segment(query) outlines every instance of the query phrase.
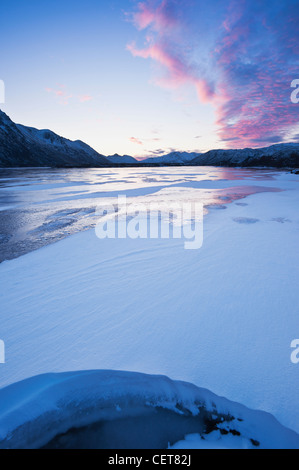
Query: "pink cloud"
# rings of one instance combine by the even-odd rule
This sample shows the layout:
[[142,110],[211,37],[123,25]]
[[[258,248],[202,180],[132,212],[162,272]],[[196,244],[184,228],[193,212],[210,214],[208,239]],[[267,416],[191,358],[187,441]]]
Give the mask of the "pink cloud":
[[47,87],[45,90],[49,93],[50,93],[56,96],[61,104],[65,105],[69,104],[69,100],[74,97],[78,99],[80,103],[84,103],[89,101],[92,100],[92,96],[88,94],[86,94],[75,96],[73,94],[69,94],[66,89],[65,85],[61,84],[56,86],[59,88],[55,89]]
[[65,85],[60,85],[59,84],[58,89],[54,89],[47,87],[46,90],[48,93],[52,93],[53,94],[58,98],[59,98],[59,102],[64,105],[66,105],[69,103],[69,99],[73,97],[73,95],[67,93]]
[[140,31],[150,26],[155,30],[159,31],[164,30],[170,28],[178,27],[179,23],[174,16],[169,8],[169,3],[167,0],[163,0],[160,5],[155,8],[148,3],[144,2],[138,4],[139,11],[133,14],[133,21],[136,26]]
[[167,73],[166,77],[160,78],[156,81],[158,84],[167,88],[175,88],[188,83],[194,85],[198,96],[201,101],[206,102],[210,101],[214,95],[213,87],[203,78],[198,78],[195,72],[185,62],[185,61],[175,56],[175,54],[168,51],[166,47],[158,43],[151,45],[143,49],[137,49],[135,43],[130,43],[127,47],[134,57],[140,57],[145,59],[150,58],[161,64],[165,68]]
[[133,143],[140,145],[143,145],[142,141],[137,138],[133,137],[130,137],[129,140]]
[[[254,7],[243,1],[234,13],[230,15],[224,22],[225,31],[219,40],[219,45],[216,52],[218,68],[220,72],[217,90],[217,100],[216,123],[219,129],[219,137],[231,148],[250,147],[258,147],[284,141],[285,138],[298,123],[298,111],[291,105],[289,87],[291,77],[296,75],[298,68],[298,59],[292,49],[292,40],[294,33],[291,26],[280,20],[278,16],[272,16],[273,12],[258,4]],[[268,49],[269,38],[271,41],[271,55]],[[279,14],[285,16],[287,11],[282,10]],[[237,5],[233,0],[231,6]],[[255,29],[251,28],[254,23]]]
[[139,50],[134,42],[128,45],[127,48],[134,57],[138,57],[146,59],[150,58],[160,64],[166,72],[166,76],[156,79],[157,84],[166,88],[174,89],[186,84],[194,85],[198,98],[204,102],[210,101],[214,95],[213,84],[208,82],[203,73],[201,73],[190,64],[185,54],[180,52],[183,41],[184,31],[183,22],[177,18],[174,2],[168,0],[164,0],[155,8],[153,2],[145,2],[139,3],[137,12],[133,14],[133,22],[139,30],[148,29],[149,31],[146,37],[147,46]]
[[[290,83],[297,74],[299,63],[299,47],[296,41],[299,16],[293,3],[265,2],[242,0],[233,0],[229,2],[214,0],[220,6],[214,10],[212,6],[204,8],[205,2],[197,2],[197,16],[195,5],[171,0],[156,1],[149,0],[139,3],[137,12],[132,15],[133,21],[138,30],[146,30],[145,46],[138,48],[135,43],[128,44],[127,48],[133,56],[151,60],[160,65],[165,74],[156,77],[155,82],[160,86],[172,89],[188,84],[194,87],[200,102],[210,102],[214,106],[220,139],[228,146],[238,148],[246,146],[254,147],[281,141],[298,125],[298,108],[290,103]],[[213,21],[211,28],[203,30],[206,21],[211,21],[212,17]],[[209,12],[210,16],[205,18],[204,11]],[[188,29],[184,21],[188,17]],[[204,31],[209,37],[208,41],[204,35]]]
[[82,103],[87,102],[91,100],[92,100],[92,96],[85,94],[87,95],[83,95],[79,96],[79,101]]

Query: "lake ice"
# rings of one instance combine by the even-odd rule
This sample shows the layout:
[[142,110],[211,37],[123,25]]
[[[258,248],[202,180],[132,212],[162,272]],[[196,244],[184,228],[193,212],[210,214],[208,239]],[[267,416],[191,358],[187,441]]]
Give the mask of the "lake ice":
[[[291,362],[291,341],[299,336],[298,293],[299,176],[272,170],[177,167],[179,168],[82,170],[0,170],[0,243],[1,251],[0,278],[1,313],[0,336],[6,346],[6,364],[0,364],[0,387],[41,373],[96,369],[114,369],[166,375],[174,379],[188,381],[252,408],[270,412],[284,425],[299,432],[299,365]],[[203,246],[198,250],[185,250],[183,240],[168,239],[114,239],[99,240],[95,234],[95,208],[99,200],[116,198],[118,194],[125,194],[130,201],[202,201],[205,207]]]

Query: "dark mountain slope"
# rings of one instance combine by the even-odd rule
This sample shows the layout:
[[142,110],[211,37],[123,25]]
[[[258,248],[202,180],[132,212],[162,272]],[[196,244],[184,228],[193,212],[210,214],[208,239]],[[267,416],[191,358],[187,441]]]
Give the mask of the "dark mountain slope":
[[72,141],[62,137],[49,130],[39,130],[21,125],[15,124],[5,113],[0,110],[0,167],[42,167],[46,166],[53,167],[99,167],[110,166],[109,161],[86,144],[80,141]]

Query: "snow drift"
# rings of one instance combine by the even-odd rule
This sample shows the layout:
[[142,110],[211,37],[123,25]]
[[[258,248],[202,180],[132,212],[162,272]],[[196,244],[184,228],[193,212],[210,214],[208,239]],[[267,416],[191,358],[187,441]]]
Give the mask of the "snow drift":
[[[40,375],[9,386],[0,390],[0,448],[108,448],[164,448],[187,436],[184,447],[192,448],[194,440],[187,437],[189,433],[196,433],[203,446],[211,447],[211,443],[218,432],[218,442],[223,437],[224,447],[229,437],[231,447],[264,448],[299,448],[299,435],[283,426],[270,414],[260,411],[253,411],[244,406],[217,396],[209,391],[186,382],[173,381],[166,377],[127,372],[99,370]],[[181,447],[178,442],[175,447]]]

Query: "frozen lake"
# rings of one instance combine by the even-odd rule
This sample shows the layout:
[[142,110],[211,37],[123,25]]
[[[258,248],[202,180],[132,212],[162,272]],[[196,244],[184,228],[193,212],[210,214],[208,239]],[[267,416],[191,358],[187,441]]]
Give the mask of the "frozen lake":
[[[252,408],[270,412],[284,425],[299,432],[299,364],[291,363],[291,341],[299,336],[298,303],[299,256],[298,251],[299,219],[299,175],[271,170],[178,167],[174,168],[63,170],[0,170],[0,228],[1,246],[0,293],[1,311],[0,337],[6,344],[6,364],[0,364],[0,387],[41,373],[96,369],[123,370],[167,375],[173,379],[188,381]],[[125,194],[130,201],[165,203],[172,201],[201,201],[205,207],[203,247],[198,250],[184,250],[183,240],[139,239],[115,239],[99,240],[92,228],[97,221],[95,209],[99,201],[108,201]]]
[[97,202],[106,198],[108,202],[119,195],[126,195],[130,201],[145,201],[152,200],[158,203],[170,200],[188,201],[192,200],[201,201],[206,207],[225,208],[225,205],[254,193],[277,189],[274,183],[278,171],[207,167],[175,167],[177,168],[97,169],[0,169],[0,261],[12,259],[63,238],[71,234],[88,229],[94,226],[97,220],[95,213]]

